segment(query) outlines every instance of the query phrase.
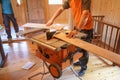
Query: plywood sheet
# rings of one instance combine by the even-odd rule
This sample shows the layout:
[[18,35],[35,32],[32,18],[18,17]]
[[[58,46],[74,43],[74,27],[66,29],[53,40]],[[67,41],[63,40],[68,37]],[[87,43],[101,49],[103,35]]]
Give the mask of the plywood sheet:
[[62,30],[63,29],[63,25],[61,24],[54,24],[48,27],[47,25],[46,27],[46,24],[33,23],[27,23],[21,26],[24,26],[22,27],[29,28],[37,28],[38,29],[39,28],[44,29],[57,30]]
[[67,39],[66,34],[62,33],[58,34],[57,33],[54,37],[58,38],[69,43],[84,49],[98,55],[107,59],[115,63],[120,66],[120,55],[117,54],[113,52],[102,48],[97,46],[84,41],[77,38],[68,38]]
[[21,26],[23,26],[23,27],[36,28],[48,29],[50,28],[45,25],[45,24],[33,23],[27,23]]

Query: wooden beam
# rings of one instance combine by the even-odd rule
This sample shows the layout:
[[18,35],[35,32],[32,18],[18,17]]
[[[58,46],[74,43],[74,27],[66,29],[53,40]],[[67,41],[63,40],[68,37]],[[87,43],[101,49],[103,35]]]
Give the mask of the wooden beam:
[[57,34],[53,36],[55,37],[62,40],[74,45],[84,49],[98,55],[107,59],[115,63],[120,66],[120,55],[117,54],[113,52],[102,48],[97,46],[84,41],[77,38],[67,38],[65,33],[59,33],[61,34]]
[[[11,43],[23,41],[24,41],[28,40],[24,38],[15,38],[13,39],[12,39]],[[8,43],[10,42],[6,39],[2,40],[3,45],[4,43]]]

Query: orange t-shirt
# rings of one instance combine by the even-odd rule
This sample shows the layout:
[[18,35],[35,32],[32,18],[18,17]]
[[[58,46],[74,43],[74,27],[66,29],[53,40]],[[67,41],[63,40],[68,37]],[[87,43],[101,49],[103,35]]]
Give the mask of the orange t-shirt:
[[[90,0],[86,0],[86,2],[83,0],[70,0],[69,2],[69,6],[71,9],[73,13],[73,16],[75,21],[73,22],[75,22],[75,26],[78,26],[82,13],[83,9],[83,6],[86,7],[84,6],[90,7],[90,5],[86,5],[87,2],[90,3]],[[93,28],[93,24],[91,12],[90,11],[89,16],[87,22],[83,28],[83,29],[88,30],[92,29]],[[87,8],[84,9],[85,10]],[[83,1],[85,2],[82,2]]]

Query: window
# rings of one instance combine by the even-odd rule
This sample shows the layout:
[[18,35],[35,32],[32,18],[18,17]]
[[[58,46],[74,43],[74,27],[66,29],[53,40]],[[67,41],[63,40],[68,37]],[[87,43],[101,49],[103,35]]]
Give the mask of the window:
[[49,4],[62,4],[62,0],[48,0],[49,2]]
[[18,5],[21,5],[22,1],[23,0],[17,0]]

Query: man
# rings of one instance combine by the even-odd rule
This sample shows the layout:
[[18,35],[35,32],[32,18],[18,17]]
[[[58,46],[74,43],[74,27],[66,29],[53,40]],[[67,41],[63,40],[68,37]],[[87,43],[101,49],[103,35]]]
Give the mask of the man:
[[11,1],[9,0],[0,0],[1,5],[2,9],[3,22],[5,26],[5,29],[7,34],[8,42],[11,42],[12,38],[10,26],[10,21],[12,21],[16,35],[17,38],[19,36],[17,35],[19,31],[19,28],[16,20],[14,16],[14,13],[12,8]]
[[[52,24],[53,24],[54,21],[57,17],[58,16],[66,9],[67,9],[71,8],[73,15],[75,24],[74,22],[75,27],[74,25],[74,30],[73,30],[66,36],[70,38],[76,34],[80,31],[81,32],[83,32],[87,34],[87,37],[83,39],[88,42],[92,42],[91,41],[93,34],[93,25],[91,12],[90,10],[91,0],[66,0],[63,5],[59,8],[53,16],[47,23],[46,25],[49,26]],[[78,74],[80,76],[84,75],[87,68],[87,66],[89,55],[87,51],[79,48],[77,48],[77,52],[78,51],[83,53],[83,55],[80,59],[79,57],[79,62],[74,63],[74,65],[80,65],[81,67],[81,69]]]

